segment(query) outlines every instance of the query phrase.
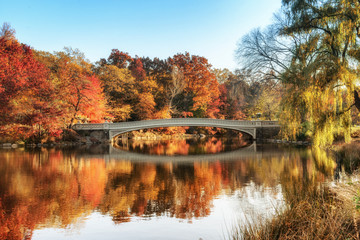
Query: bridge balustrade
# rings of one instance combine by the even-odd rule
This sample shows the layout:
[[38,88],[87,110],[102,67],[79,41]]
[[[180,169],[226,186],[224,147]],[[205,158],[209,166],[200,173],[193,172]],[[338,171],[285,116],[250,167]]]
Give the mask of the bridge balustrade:
[[76,130],[88,130],[105,129],[121,127],[145,126],[168,124],[173,124],[175,125],[180,124],[190,124],[192,125],[197,124],[204,125],[211,124],[231,126],[271,126],[278,125],[278,121],[257,121],[235,120],[214,119],[194,118],[175,118],[171,119],[161,119],[147,120],[128,122],[109,123],[91,124],[75,124],[73,128]]

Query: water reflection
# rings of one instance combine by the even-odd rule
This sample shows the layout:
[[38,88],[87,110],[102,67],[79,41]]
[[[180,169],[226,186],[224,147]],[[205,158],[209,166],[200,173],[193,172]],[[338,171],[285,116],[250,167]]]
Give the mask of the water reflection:
[[28,150],[0,150],[0,239],[31,239],[34,230],[44,228],[65,228],[77,223],[95,211],[111,217],[113,222],[122,225],[137,217],[145,218],[150,220],[157,216],[182,219],[190,222],[211,215],[214,200],[224,196],[237,196],[246,199],[250,186],[253,192],[272,191],[274,195],[282,191],[285,196],[304,190],[304,184],[313,185],[324,181],[333,174],[334,164],[325,153],[302,149],[284,148],[266,145],[249,148],[242,151],[252,154],[242,156],[240,152],[229,161],[219,157],[211,160],[197,159],[193,155],[193,161],[177,161],[166,159],[158,161],[135,161],[115,149],[102,146],[63,150],[56,149]]
[[115,145],[116,148],[132,152],[143,153],[151,155],[164,155],[168,156],[185,155],[215,154],[216,153],[231,151],[244,147],[251,144],[252,142],[240,136],[241,137],[225,138],[221,138],[213,137],[182,139],[160,140],[149,140],[141,141],[128,139],[124,138],[117,141]]

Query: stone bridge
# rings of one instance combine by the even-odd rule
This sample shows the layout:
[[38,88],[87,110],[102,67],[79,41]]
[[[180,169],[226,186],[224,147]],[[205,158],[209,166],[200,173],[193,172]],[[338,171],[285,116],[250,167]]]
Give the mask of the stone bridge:
[[74,124],[73,129],[83,136],[92,137],[99,139],[112,141],[117,136],[127,132],[144,129],[181,126],[186,127],[186,126],[205,127],[213,127],[236,130],[248,134],[255,140],[260,138],[261,139],[271,138],[277,135],[280,129],[277,121],[259,121],[231,120],[216,119],[196,118],[174,118],[170,119],[161,119],[125,122],[112,123],[90,124]]

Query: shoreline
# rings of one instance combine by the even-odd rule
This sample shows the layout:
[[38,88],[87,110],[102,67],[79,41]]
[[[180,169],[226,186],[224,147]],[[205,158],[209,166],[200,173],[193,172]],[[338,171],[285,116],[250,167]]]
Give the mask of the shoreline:
[[[5,149],[13,149],[23,147],[33,148],[40,147],[47,147],[70,146],[78,146],[98,144],[102,144],[107,145],[112,144],[111,141],[92,141],[88,138],[84,137],[80,137],[77,141],[64,141],[44,143],[27,143],[29,144],[23,143],[0,143],[0,148]],[[126,141],[131,140],[148,141],[162,140],[183,139],[204,139],[204,138],[216,136],[217,135],[194,134],[169,135],[158,135],[153,135],[134,136],[122,138],[120,137],[116,139],[119,141]],[[226,135],[222,135],[218,138],[226,137]]]
[[248,222],[243,225],[238,224],[236,228],[231,230],[232,239],[337,239],[359,239],[359,233],[358,226],[360,222],[360,141],[355,138],[352,142],[348,143],[337,142],[328,148],[323,150],[330,154],[336,164],[333,177],[331,181],[326,181],[318,186],[316,186],[309,192],[305,194],[295,195],[289,195],[284,206],[276,210],[276,214],[272,218],[265,221],[261,221],[256,224]]
[[[131,140],[140,141],[173,140],[179,139],[203,139],[211,137],[223,138],[226,137],[239,137],[237,136],[232,136],[228,134],[217,134],[213,135],[197,134],[177,134],[173,135],[167,134],[157,134],[151,133],[149,134],[138,134],[131,136],[124,135],[118,138],[117,137],[117,141],[127,141]],[[112,144],[111,141],[91,141],[89,137],[79,137],[78,141],[66,141],[38,143],[15,143],[0,143],[0,148],[4,149],[8,149],[24,147],[32,148],[41,147],[76,146],[88,145],[97,144]],[[297,146],[312,146],[311,142],[305,141],[293,141],[274,139],[259,139],[254,142],[261,143],[266,143]]]

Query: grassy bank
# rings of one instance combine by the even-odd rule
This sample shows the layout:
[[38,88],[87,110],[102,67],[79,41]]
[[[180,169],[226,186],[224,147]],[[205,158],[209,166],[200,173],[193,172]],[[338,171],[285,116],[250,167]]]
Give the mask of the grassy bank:
[[295,199],[288,205],[278,210],[276,214],[272,219],[253,221],[254,223],[240,226],[234,230],[231,239],[321,239],[358,239],[358,233],[357,229],[358,215],[353,202],[351,198],[343,198],[334,194],[332,190],[325,188],[316,189],[308,196]]
[[338,164],[337,172],[341,176],[340,180],[335,183],[320,185],[310,184],[304,187],[306,194],[300,194],[296,187],[292,190],[286,189],[284,193],[284,199],[285,203],[283,207],[278,208],[273,218],[265,220],[259,219],[253,219],[244,224],[240,224],[232,230],[230,239],[359,239],[360,221],[360,185],[359,181],[360,177],[360,142],[352,142],[352,143],[336,147],[335,154]]

